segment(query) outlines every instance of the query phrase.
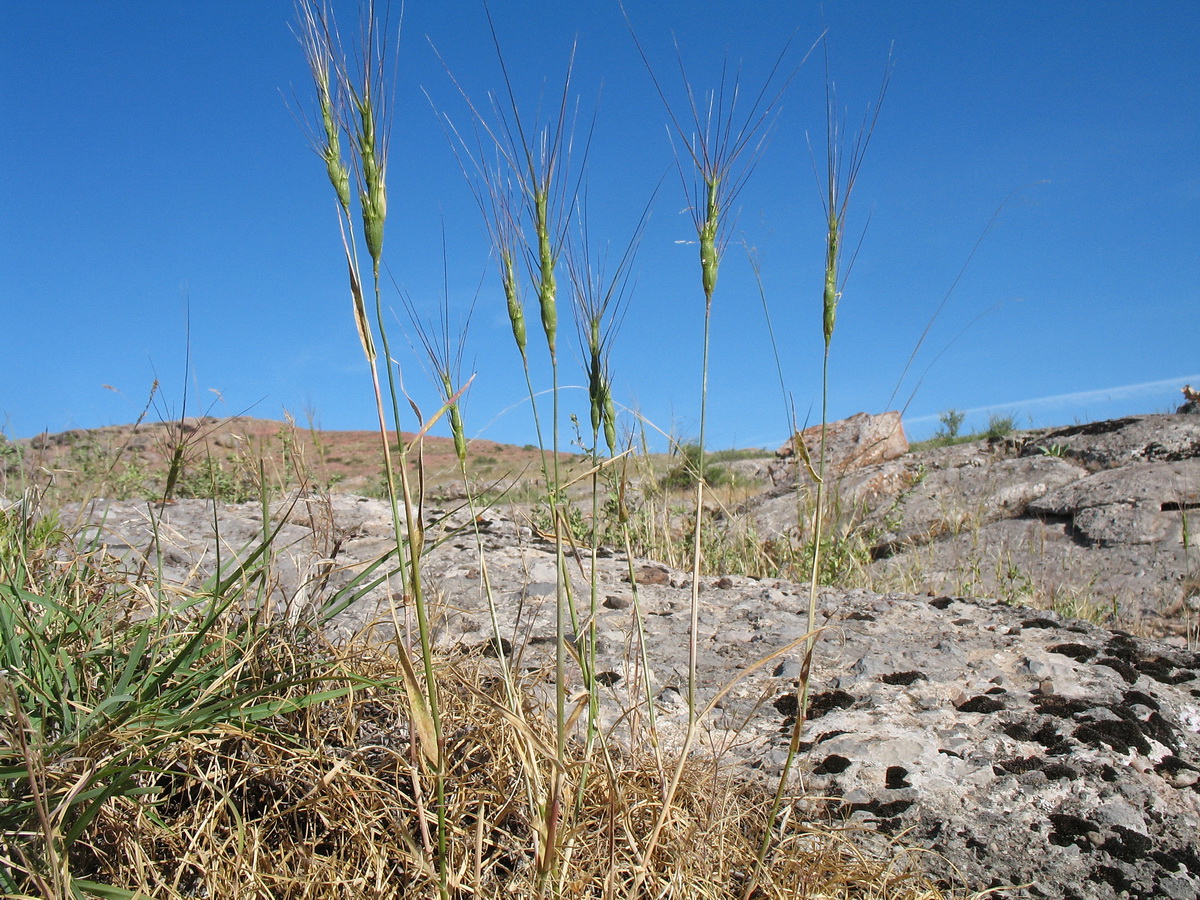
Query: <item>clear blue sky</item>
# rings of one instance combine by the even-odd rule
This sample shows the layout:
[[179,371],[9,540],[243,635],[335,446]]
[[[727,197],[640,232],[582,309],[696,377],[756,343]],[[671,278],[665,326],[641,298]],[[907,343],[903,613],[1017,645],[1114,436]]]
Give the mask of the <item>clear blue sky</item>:
[[[850,243],[870,220],[840,310],[831,363],[830,417],[887,408],[910,353],[984,231],[992,224],[890,405],[906,408],[910,435],[928,435],[942,409],[968,409],[967,427],[984,427],[991,412],[1042,425],[1175,409],[1183,381],[1200,382],[1200,6],[1187,2],[930,2],[826,2],[830,66],[840,102],[855,122],[875,96],[893,44],[892,81],[850,210]],[[0,323],[0,426],[10,437],[135,420],[155,377],[162,383],[153,417],[180,413],[185,386],[185,297],[191,306],[188,413],[304,418],[310,409],[325,429],[372,427],[370,384],[353,326],[330,189],[295,114],[309,107],[310,87],[288,0],[190,2],[13,0],[0,10]],[[451,318],[457,322],[478,292],[464,366],[477,374],[465,408],[468,433],[521,444],[534,440],[524,385],[480,216],[428,100],[466,129],[472,122],[429,42],[477,100],[502,86],[480,0],[407,0],[396,88],[385,255],[392,273],[421,309],[433,313],[443,293],[441,231],[447,229]],[[788,430],[757,289],[740,241],[756,247],[788,385],[800,418],[819,418],[823,221],[805,133],[823,143],[824,71],[814,55],[787,89],[769,145],[743,193],[713,306],[710,445],[778,445]],[[576,94],[596,125],[586,178],[594,239],[622,243],[673,157],[663,110],[614,0],[493,2],[493,15],[520,101],[531,111],[543,86],[555,90],[577,36]],[[697,430],[702,300],[694,234],[677,175],[664,180],[633,271],[637,282],[611,357],[616,399],[666,430],[693,437]],[[794,62],[822,31],[822,11],[816,2],[627,0],[635,27],[674,102],[683,100],[671,33],[698,92],[715,85],[722,61],[743,62],[742,84],[755,89],[789,34],[796,31]],[[427,411],[437,407],[419,357],[409,352],[401,304],[388,292],[405,385]],[[563,383],[585,384],[564,314]],[[532,297],[527,306],[538,387],[547,385]],[[563,404],[586,422],[585,393],[568,389]],[[337,4],[344,31],[353,30],[355,4]]]

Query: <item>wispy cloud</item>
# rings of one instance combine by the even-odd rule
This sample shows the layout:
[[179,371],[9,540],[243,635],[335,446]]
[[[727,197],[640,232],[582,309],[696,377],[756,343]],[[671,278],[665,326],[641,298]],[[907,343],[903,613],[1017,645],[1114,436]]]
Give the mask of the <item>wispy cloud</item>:
[[[1186,383],[1200,385],[1200,373],[1165,379],[1093,390],[1067,393],[1011,401],[970,408],[963,411],[968,415],[989,414],[995,412],[1030,412],[1034,410],[1123,400],[1158,393],[1165,389],[1172,388],[1176,391]],[[907,419],[906,424],[918,424],[939,421],[939,413]]]

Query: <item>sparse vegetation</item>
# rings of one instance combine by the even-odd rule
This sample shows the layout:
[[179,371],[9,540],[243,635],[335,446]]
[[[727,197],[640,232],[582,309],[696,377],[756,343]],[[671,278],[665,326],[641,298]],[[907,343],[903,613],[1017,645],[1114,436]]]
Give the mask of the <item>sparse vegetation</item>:
[[720,486],[728,480],[728,471],[722,466],[718,465],[718,460],[711,454],[704,454],[699,444],[684,444],[679,447],[677,456],[679,461],[662,479],[662,488],[669,490],[686,490],[692,488],[701,480],[709,487]]
[[981,440],[998,440],[1008,436],[1018,429],[1016,419],[1013,415],[992,414],[989,418],[988,426],[985,430],[963,434],[959,432],[965,418],[965,414],[960,411],[952,409],[939,414],[941,425],[932,437],[922,441],[914,442],[910,445],[910,452],[916,453],[934,448],[958,445]]
[[1014,416],[1010,415],[993,414],[989,418],[988,426],[985,432],[985,436],[989,439],[996,440],[1006,437],[1016,430],[1016,421]]
[[965,412],[952,408],[938,415],[941,427],[935,435],[935,439],[941,439],[948,443],[953,442],[958,435],[960,427],[965,419]]

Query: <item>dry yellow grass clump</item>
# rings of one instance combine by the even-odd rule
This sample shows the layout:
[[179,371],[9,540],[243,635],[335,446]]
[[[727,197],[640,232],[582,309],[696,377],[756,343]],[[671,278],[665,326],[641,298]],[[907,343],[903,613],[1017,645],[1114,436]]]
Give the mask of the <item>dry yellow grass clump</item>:
[[[378,898],[439,896],[431,775],[410,742],[408,710],[395,661],[368,648],[356,648],[335,661],[342,673],[361,683],[343,696],[250,728],[230,724],[188,736],[146,763],[136,791],[111,798],[69,853],[73,880],[108,887],[102,896],[246,898]],[[502,685],[478,659],[441,660],[438,665],[448,765],[445,789],[451,897],[626,897],[735,898],[747,888],[771,797],[712,761],[690,760],[652,859],[641,868],[643,845],[661,810],[666,780],[651,758],[608,746],[574,809],[556,817],[565,833],[547,837],[537,795],[556,767],[552,715],[513,720],[503,707]],[[943,895],[928,881],[896,865],[866,858],[853,836],[786,817],[777,827],[777,845],[752,897],[935,898]],[[52,795],[79,777],[81,766],[104,767],[102,756],[43,771],[43,789]],[[569,755],[567,780],[577,782],[585,765],[581,752]],[[40,838],[29,835],[20,855],[36,853]]]

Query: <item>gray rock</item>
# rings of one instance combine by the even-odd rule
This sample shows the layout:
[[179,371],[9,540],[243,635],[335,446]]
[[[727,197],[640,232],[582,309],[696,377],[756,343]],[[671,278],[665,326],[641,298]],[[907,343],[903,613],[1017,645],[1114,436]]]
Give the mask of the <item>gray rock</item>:
[[796,440],[802,441],[815,466],[819,458],[823,439],[826,471],[840,473],[896,458],[907,452],[908,444],[904,434],[900,413],[892,411],[877,415],[858,413],[848,418],[829,423],[823,428],[819,425],[805,429],[777,450],[776,455],[781,459],[791,458],[796,453]]
[[1058,447],[1064,453],[1093,469],[1111,468],[1142,461],[1176,461],[1200,457],[1200,420],[1184,415],[1148,415],[1086,424],[1047,432],[1024,448],[1025,453],[1032,454]]
[[1200,458],[1192,458],[1177,462],[1155,462],[1134,464],[1100,472],[1048,493],[1029,504],[1028,511],[1034,515],[1067,517],[1084,539],[1101,545],[1158,543],[1182,539],[1182,512],[1200,507]]
[[[1195,606],[1200,606],[1200,552],[1193,537],[1200,528],[1200,418],[1156,414],[933,449],[858,469],[830,479],[831,502],[827,517],[840,534],[849,535],[871,559],[867,571],[875,587],[994,597],[1055,608],[1180,641],[1196,638]],[[814,495],[810,485],[782,484],[745,503],[732,518],[746,521],[760,538],[800,541],[806,533]]]
[[922,544],[941,537],[960,533],[994,521],[1021,516],[1036,501],[1048,493],[1086,476],[1087,471],[1063,459],[1044,457],[1000,459],[984,463],[973,457],[963,463],[927,469],[923,476],[886,506],[879,504],[864,518],[865,527],[876,529],[879,535],[874,543],[880,552],[891,553],[906,545]]

